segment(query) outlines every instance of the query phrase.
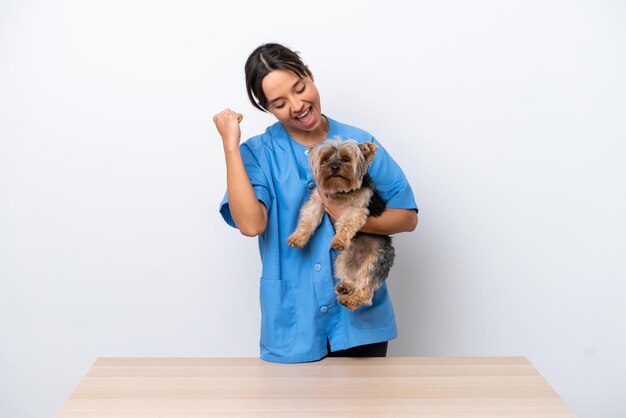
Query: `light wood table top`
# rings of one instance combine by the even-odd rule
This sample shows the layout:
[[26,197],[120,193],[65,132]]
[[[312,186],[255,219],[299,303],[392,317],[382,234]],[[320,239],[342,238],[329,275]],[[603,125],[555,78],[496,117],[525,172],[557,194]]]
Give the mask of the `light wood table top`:
[[478,418],[501,417],[533,418],[576,417],[525,357],[479,357],[457,358],[388,357],[384,358],[327,358],[319,362],[295,364],[268,363],[255,358],[99,358],[94,364],[62,407],[56,418],[161,417],[175,418],[244,417],[291,418],[304,417],[367,417],[371,418],[430,417]]

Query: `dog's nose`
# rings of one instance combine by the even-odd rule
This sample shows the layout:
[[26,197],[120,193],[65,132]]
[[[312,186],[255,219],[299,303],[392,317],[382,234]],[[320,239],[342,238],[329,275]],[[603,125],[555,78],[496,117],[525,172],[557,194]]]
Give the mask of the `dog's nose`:
[[333,173],[335,173],[339,172],[340,168],[340,164],[336,162],[335,162],[331,164],[331,169]]

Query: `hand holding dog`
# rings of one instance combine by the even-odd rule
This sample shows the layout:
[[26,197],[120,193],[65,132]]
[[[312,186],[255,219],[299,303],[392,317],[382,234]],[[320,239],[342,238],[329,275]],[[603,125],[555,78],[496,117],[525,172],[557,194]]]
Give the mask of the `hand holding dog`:
[[325,208],[325,212],[329,215],[333,223],[338,219],[339,219],[343,212],[342,206],[337,204],[334,200],[329,197],[324,193],[318,190],[318,192],[321,198]]
[[222,139],[225,152],[236,150],[238,149],[241,137],[241,130],[239,125],[243,118],[243,115],[229,109],[225,109],[213,117],[213,120]]

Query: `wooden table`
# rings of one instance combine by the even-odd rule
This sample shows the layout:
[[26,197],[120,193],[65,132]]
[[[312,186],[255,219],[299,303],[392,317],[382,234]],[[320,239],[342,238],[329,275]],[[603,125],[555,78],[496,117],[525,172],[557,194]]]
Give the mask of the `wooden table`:
[[221,417],[265,417],[269,418],[322,417],[456,417],[486,418],[491,417],[576,417],[525,357],[439,358],[390,357],[386,358],[327,358],[318,362],[299,364],[274,364],[251,358],[100,358],[94,364],[58,413],[57,418],[158,417]]

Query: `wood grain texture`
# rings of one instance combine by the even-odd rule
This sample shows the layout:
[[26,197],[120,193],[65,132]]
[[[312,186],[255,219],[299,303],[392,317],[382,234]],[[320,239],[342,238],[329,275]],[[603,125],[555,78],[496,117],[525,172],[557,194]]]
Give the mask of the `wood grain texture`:
[[412,358],[392,357],[386,358],[328,358],[318,362],[295,364],[275,364],[252,358],[100,358],[94,364],[58,413],[57,418],[160,417],[178,418],[243,417],[293,418],[298,417],[446,417],[463,418],[516,417],[521,418],[576,417],[525,357]]

